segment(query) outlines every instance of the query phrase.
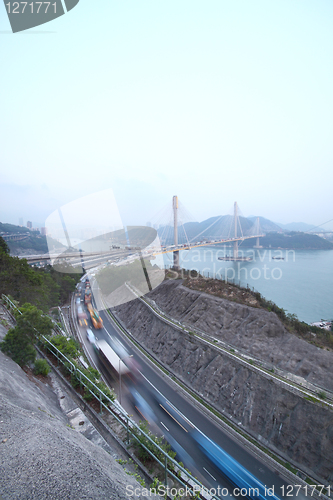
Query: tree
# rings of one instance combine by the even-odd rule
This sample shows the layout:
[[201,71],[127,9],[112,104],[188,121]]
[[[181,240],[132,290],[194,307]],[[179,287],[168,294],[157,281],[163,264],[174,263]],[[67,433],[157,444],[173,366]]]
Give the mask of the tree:
[[19,308],[22,314],[16,313],[16,319],[17,323],[16,327],[22,330],[31,340],[32,343],[36,340],[37,336],[42,335],[46,336],[51,334],[53,326],[51,319],[35,306],[29,303],[25,303]]
[[33,305],[26,303],[20,309],[23,314],[16,313],[16,319],[17,323],[15,327],[9,330],[0,346],[2,351],[9,355],[13,360],[21,366],[34,362],[36,357],[36,352],[33,346],[36,339],[39,335],[47,335],[51,333],[53,324],[52,321]]
[[10,252],[10,250],[5,240],[1,237],[0,238],[0,252],[2,252],[6,254],[9,254]]
[[8,331],[3,341],[0,345],[1,350],[12,358],[15,362],[21,366],[23,366],[34,362],[36,358],[36,351],[33,346],[31,341],[27,335],[21,329],[16,326]]
[[67,300],[70,293],[74,291],[77,283],[83,273],[75,273],[75,269],[68,265],[62,267],[60,272],[55,271],[50,265],[43,269],[35,269],[29,266],[26,259],[20,259],[17,257],[11,257],[6,251],[6,241],[0,242],[0,294],[10,295],[21,303],[29,302],[46,312],[51,307],[59,305]]

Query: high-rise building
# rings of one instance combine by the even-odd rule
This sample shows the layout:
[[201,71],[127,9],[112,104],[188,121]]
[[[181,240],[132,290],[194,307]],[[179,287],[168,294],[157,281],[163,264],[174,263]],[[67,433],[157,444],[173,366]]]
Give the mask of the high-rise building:
[[27,227],[30,229],[32,229],[32,222],[31,221],[27,221]]
[[23,220],[23,219],[21,216],[19,219],[19,225],[22,226],[24,225]]
[[41,227],[41,235],[42,235],[46,236],[48,233],[47,228],[45,227]]

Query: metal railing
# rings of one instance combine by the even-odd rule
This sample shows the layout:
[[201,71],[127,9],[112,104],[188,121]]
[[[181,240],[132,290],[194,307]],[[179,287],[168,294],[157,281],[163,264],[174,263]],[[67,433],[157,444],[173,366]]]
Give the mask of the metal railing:
[[[58,367],[60,362],[79,382],[100,404],[100,414],[105,410],[122,425],[126,432],[126,443],[130,444],[130,436],[161,466],[164,471],[164,484],[167,486],[168,477],[172,477],[177,483],[181,485],[189,491],[196,491],[198,494],[197,498],[220,500],[217,496],[209,493],[209,489],[201,484],[202,483],[183,467],[164,450],[147,434],[142,430],[136,422],[132,420],[124,410],[108,396],[93,382],[45,336],[39,334],[39,338],[47,349],[56,357]],[[8,310],[22,314],[16,306],[6,295],[2,295],[2,299]],[[155,452],[150,449],[140,440],[140,435],[149,442]]]

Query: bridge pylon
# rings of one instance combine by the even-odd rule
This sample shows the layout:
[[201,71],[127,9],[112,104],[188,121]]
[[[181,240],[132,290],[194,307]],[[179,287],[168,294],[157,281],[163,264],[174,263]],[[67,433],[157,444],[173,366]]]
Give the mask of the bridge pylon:
[[[178,196],[173,196],[173,203],[174,223],[174,245],[177,246],[178,244]],[[174,251],[173,254],[173,266],[175,270],[180,270],[179,259],[179,251]]]
[[[237,231],[238,213],[238,209],[237,202],[234,202],[234,237],[237,238]],[[234,259],[238,259],[238,241],[234,241],[233,250],[233,257]]]

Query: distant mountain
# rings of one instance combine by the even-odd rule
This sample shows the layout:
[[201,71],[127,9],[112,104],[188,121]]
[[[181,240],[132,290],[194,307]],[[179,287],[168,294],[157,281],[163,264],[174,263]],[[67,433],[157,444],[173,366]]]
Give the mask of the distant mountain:
[[[315,235],[297,231],[291,232],[279,232],[281,233],[273,232],[269,233],[260,239],[260,244],[263,248],[282,249],[333,249],[333,244],[325,239]],[[245,240],[242,246],[247,248],[253,246],[252,240]]]
[[322,229],[312,225],[302,222],[291,222],[293,223],[283,224],[279,224],[282,229],[289,231],[295,231],[306,232],[311,231],[311,230],[316,228],[318,233]]
[[18,226],[11,224],[5,223],[1,223],[0,221],[0,234],[2,233],[11,234],[26,233],[30,233],[31,231],[26,227]]
[[[48,252],[48,246],[46,236],[41,235],[37,232],[32,231],[28,228],[0,222],[0,235],[21,234],[24,238],[17,241],[12,240],[6,241],[12,255],[25,255],[39,253],[44,253]],[[62,248],[66,248],[62,244],[55,240],[52,240],[49,236],[49,243],[52,242],[55,248],[59,249]]]
[[[281,232],[282,230],[282,226],[278,225],[275,223],[263,217],[259,216],[259,218],[260,228],[263,233],[272,232]],[[250,220],[256,228],[256,225],[258,217],[252,216],[247,218]]]

